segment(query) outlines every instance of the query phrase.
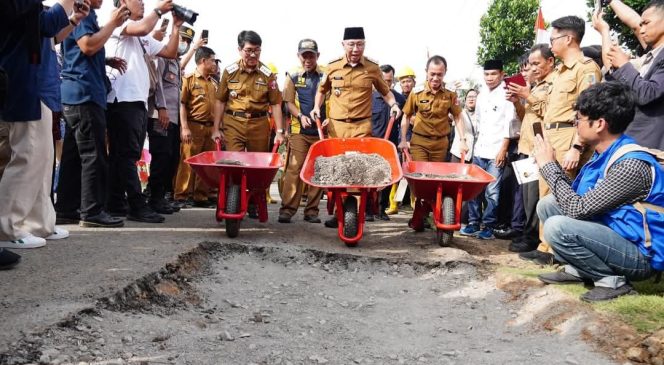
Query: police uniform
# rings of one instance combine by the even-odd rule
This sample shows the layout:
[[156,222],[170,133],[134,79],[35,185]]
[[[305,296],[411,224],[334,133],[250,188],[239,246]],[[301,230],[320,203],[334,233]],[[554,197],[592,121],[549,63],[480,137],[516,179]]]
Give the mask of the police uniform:
[[446,89],[443,84],[440,90],[434,92],[427,82],[424,86],[420,86],[411,92],[404,107],[404,114],[408,117],[415,115],[413,134],[410,141],[410,150],[413,160],[417,161],[444,162],[449,144],[448,136],[451,131],[451,125],[449,121],[449,113],[456,118],[460,115],[461,111],[456,93]]
[[328,132],[331,138],[351,138],[371,136],[372,97],[373,87],[384,96],[390,92],[389,86],[384,82],[378,63],[371,59],[363,56],[353,68],[345,56],[328,63],[327,70],[319,86],[319,90],[323,95],[330,93],[329,104],[329,119]]
[[[601,73],[597,64],[590,58],[581,55],[577,59],[558,65],[555,71],[555,79],[551,85],[547,99],[546,110],[543,120],[543,136],[554,149],[557,161],[562,164],[566,154],[573,146],[576,133],[574,126],[575,113],[573,106],[581,92],[596,83],[601,81]],[[568,176],[573,179],[580,168],[591,155],[593,151],[587,150],[580,157],[578,167],[573,171],[567,171]],[[540,176],[539,185],[539,194],[540,198],[550,193],[549,185]],[[538,250],[546,252],[551,252],[550,246],[543,241]],[[542,232],[540,226],[540,238]]]
[[271,105],[281,105],[282,97],[277,84],[276,75],[263,63],[259,62],[257,69],[250,72],[246,70],[243,61],[239,60],[224,69],[216,96],[218,100],[225,104],[225,111],[223,117],[222,130],[224,134],[227,151],[237,151],[264,152],[268,151],[270,135],[270,127],[268,117],[268,110]]
[[183,160],[205,151],[210,151],[216,149],[212,140],[214,102],[217,87],[211,76],[205,77],[196,71],[183,79],[181,95],[181,102],[187,111],[187,125],[191,132],[191,144],[181,143],[181,160],[176,179],[175,200],[186,200],[192,190],[194,202],[200,202],[207,201],[209,189],[198,176],[193,177],[192,168]]
[[[308,127],[303,127],[297,115],[291,115],[290,134],[288,145],[288,158],[284,173],[283,186],[281,195],[282,205],[278,214],[292,216],[297,212],[305,186],[299,175],[310,147],[319,140],[318,132],[315,123]],[[317,89],[324,72],[320,67],[312,72],[305,72],[302,68],[288,74],[284,85],[283,98],[284,102],[293,102],[303,116],[308,116],[313,108]],[[319,212],[318,206],[324,190],[310,185],[307,192],[307,204],[304,210],[305,217],[317,217]],[[324,106],[321,110],[321,119],[325,119],[326,114]]]

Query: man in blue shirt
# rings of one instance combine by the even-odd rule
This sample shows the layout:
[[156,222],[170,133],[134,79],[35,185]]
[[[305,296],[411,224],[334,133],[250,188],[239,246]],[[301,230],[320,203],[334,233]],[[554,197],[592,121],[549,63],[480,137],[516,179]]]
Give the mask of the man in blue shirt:
[[[378,138],[383,138],[387,130],[388,124],[390,117],[390,107],[383,99],[381,95],[378,91],[374,90],[372,98],[372,135]],[[400,109],[404,107],[406,100],[404,96],[393,89],[395,70],[390,64],[380,66],[382,74],[383,80],[390,86],[391,90]],[[382,190],[380,197],[380,208],[376,218],[387,221],[391,219],[385,212],[390,204],[390,196],[391,186]],[[401,117],[394,122],[394,124],[390,134],[389,139],[396,147],[399,143],[399,126],[401,122]]]
[[[101,8],[102,0],[90,0],[92,10],[63,42],[62,47],[64,62],[62,73],[62,103],[64,107],[64,116],[67,123],[60,170],[60,180],[57,188],[58,198],[55,206],[59,223],[79,223],[84,227],[123,227],[123,220],[109,215],[103,208],[106,200],[106,186],[108,166],[108,159],[105,142],[106,126],[105,112],[107,91],[105,69],[106,62],[104,45],[114,30],[125,22],[130,15],[125,5],[115,9],[106,25],[99,27],[95,10]],[[123,69],[127,66],[122,59],[110,58],[109,65]]]
[[46,11],[39,0],[0,2],[0,10],[5,20],[0,25],[0,67],[7,71],[9,92],[5,101],[0,107],[0,138],[0,149],[7,148],[11,151],[9,160],[0,179],[0,248],[34,248],[44,246],[47,239],[63,238],[69,233],[55,228],[55,213],[50,199],[52,166],[54,156],[52,138],[52,114],[42,98],[43,83],[39,79],[40,68],[48,65],[42,58],[43,39],[54,37],[70,23],[67,14],[73,11],[74,0],[62,0]]

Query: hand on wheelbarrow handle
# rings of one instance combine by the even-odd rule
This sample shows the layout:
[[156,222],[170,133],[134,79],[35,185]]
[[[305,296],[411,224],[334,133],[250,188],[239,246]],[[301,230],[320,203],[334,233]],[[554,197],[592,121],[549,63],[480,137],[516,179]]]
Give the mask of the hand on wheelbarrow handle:
[[215,138],[214,140],[216,148],[216,151],[221,151],[222,145],[221,139],[219,138]]
[[322,123],[319,117],[317,116],[315,119],[316,124],[319,137],[320,140],[323,140],[324,138],[323,128]]
[[384,134],[384,139],[389,140],[390,135],[393,128],[394,123],[396,119],[397,113],[396,111],[395,111],[391,113],[391,116],[388,122],[388,124],[385,135]]

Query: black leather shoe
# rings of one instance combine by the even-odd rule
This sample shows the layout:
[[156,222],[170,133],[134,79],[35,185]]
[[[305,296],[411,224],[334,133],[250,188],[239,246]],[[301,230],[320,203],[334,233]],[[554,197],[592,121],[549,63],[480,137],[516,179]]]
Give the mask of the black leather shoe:
[[519,253],[525,253],[530,252],[537,249],[538,245],[537,243],[533,244],[528,242],[524,240],[516,242],[512,241],[509,245],[508,247],[509,251]]
[[248,209],[247,214],[250,219],[258,219],[258,213],[257,208],[255,204],[250,204],[248,207]]
[[580,296],[581,300],[588,302],[595,302],[611,300],[619,297],[625,295],[636,295],[637,293],[630,284],[626,284],[622,286],[617,288],[599,287],[595,287],[584,294]]
[[305,214],[304,219],[304,221],[311,223],[321,223],[321,219],[317,216],[306,216]]
[[379,220],[386,221],[390,221],[390,217],[384,212],[380,212],[382,213],[377,217]]
[[165,214],[169,215],[174,213],[175,211],[174,210],[168,202],[164,199],[165,200],[157,201],[153,201],[149,202],[149,205],[151,209],[160,214]]
[[543,282],[547,284],[571,284],[584,283],[583,279],[580,278],[563,271],[556,271],[558,272],[547,273],[538,275],[538,279]]
[[180,209],[188,209],[192,207],[193,206],[193,202],[189,200],[174,200],[171,205],[175,208]]
[[278,222],[281,223],[291,223],[291,216],[287,214],[283,213],[278,215]]
[[534,250],[527,252],[523,252],[519,254],[519,258],[520,258],[527,261],[533,261],[537,258],[538,258],[542,255],[547,255],[547,253],[534,249]]
[[134,221],[148,223],[160,223],[164,222],[165,218],[161,215],[155,212],[151,209],[147,206],[131,212],[127,215],[127,219]]
[[521,235],[522,236],[519,236],[512,238],[511,242],[514,243],[516,243],[521,242],[525,240],[525,236]]
[[124,226],[124,221],[118,217],[114,217],[104,211],[103,211],[98,214],[93,216],[87,217],[80,221],[79,225],[82,227],[112,228],[120,227]]
[[13,252],[6,249],[0,248],[0,270],[7,270],[12,268],[16,266],[21,260],[21,256]]
[[375,220],[375,218],[373,214],[367,214],[365,217],[365,221],[368,222],[374,222]]
[[516,237],[522,236],[523,232],[518,230],[515,230],[509,227],[503,230],[494,230],[493,232],[495,237],[499,239],[512,239]]
[[216,203],[213,203],[208,200],[203,200],[201,201],[193,201],[193,206],[199,208],[205,208],[207,209],[212,208],[216,208]]
[[532,261],[535,263],[544,266],[548,266],[556,264],[560,264],[560,262],[556,260],[554,255],[550,253],[544,253],[542,252],[539,256]]
[[56,225],[74,224],[78,224],[80,220],[80,216],[78,212],[70,213],[62,213],[56,212]]
[[338,228],[338,222],[336,217],[334,216],[325,221],[324,226],[330,228]]

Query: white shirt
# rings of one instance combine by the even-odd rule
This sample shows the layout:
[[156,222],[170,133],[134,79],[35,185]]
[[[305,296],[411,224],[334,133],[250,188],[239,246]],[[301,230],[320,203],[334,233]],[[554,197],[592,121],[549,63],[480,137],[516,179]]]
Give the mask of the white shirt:
[[506,95],[503,82],[499,86],[492,90],[485,86],[478,95],[476,108],[478,129],[478,136],[475,145],[474,154],[476,157],[494,160],[495,159],[505,139],[510,137],[510,126],[513,120],[517,118],[514,106],[510,101],[506,100]]
[[[471,161],[472,159],[475,141],[475,139],[477,132],[477,113],[475,112],[470,113],[465,107],[462,112],[462,117],[464,124],[464,131],[466,139],[466,145],[468,146],[469,150],[466,155],[466,161]],[[461,158],[460,143],[460,137],[458,133],[455,133],[454,137],[450,151],[451,154],[460,159]]]
[[147,102],[150,84],[149,72],[145,61],[143,47],[145,48],[145,52],[151,56],[155,56],[163,49],[164,45],[150,36],[141,37],[121,35],[126,26],[121,28],[116,28],[112,35],[105,45],[106,57],[119,57],[123,59],[127,62],[127,71],[122,75],[118,70],[107,67],[106,70],[112,85],[112,90],[108,95],[106,100],[110,103],[114,103],[117,97],[117,102],[133,102],[140,101],[144,102],[147,109]]

